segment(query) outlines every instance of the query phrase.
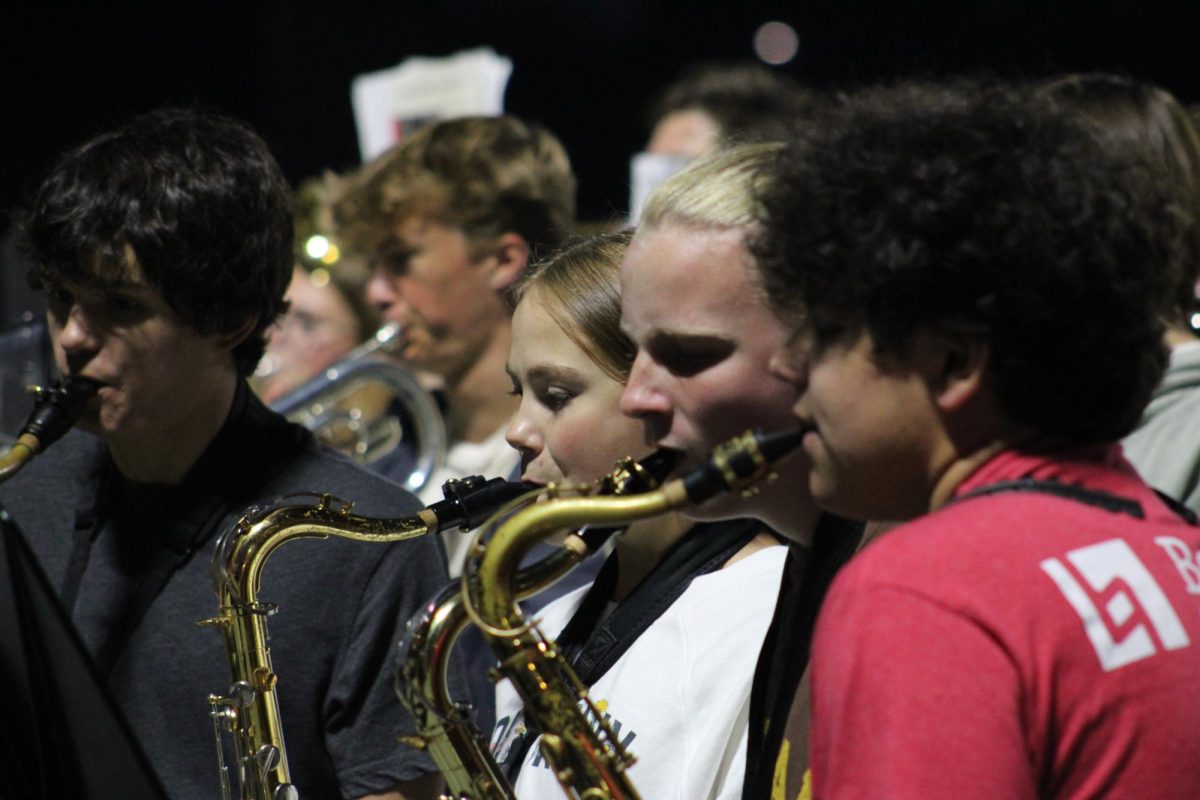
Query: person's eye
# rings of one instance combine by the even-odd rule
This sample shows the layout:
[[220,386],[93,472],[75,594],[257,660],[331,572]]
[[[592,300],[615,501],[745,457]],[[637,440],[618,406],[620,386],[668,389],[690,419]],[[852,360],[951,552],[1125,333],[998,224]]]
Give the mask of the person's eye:
[[146,316],[149,312],[147,305],[139,298],[122,294],[110,294],[103,297],[103,312],[109,319],[122,324],[135,322]]
[[300,332],[306,335],[309,335],[316,331],[320,324],[320,320],[311,314],[297,310],[292,312],[291,317]]
[[657,360],[669,371],[673,374],[680,377],[690,377],[698,374],[722,361],[728,354],[728,349],[705,346],[682,346],[672,345],[662,348],[657,355]]
[[507,394],[511,396],[519,397],[523,396],[522,386],[514,379],[512,379],[512,385],[510,389]]
[[396,250],[383,253],[379,260],[379,264],[386,273],[394,277],[402,277],[408,273],[409,267],[413,252],[408,250]]
[[552,387],[538,393],[538,401],[549,410],[555,413],[559,412],[565,408],[573,398],[573,394],[560,388]]
[[814,352],[818,353],[842,340],[847,334],[848,329],[846,325],[839,321],[828,319],[816,319],[806,325],[805,336],[809,349]]
[[46,286],[46,293],[47,301],[51,306],[61,308],[69,305],[74,300],[73,296],[69,291],[57,286]]
[[139,311],[143,308],[143,304],[138,300],[129,296],[117,294],[106,297],[106,305],[112,310],[121,313],[130,313]]

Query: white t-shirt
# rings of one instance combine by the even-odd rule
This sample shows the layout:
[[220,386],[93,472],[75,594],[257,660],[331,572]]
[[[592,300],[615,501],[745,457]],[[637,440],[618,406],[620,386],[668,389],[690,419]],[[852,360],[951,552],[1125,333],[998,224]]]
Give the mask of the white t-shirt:
[[[774,545],[739,561],[729,567],[695,578],[687,589],[590,689],[590,696],[607,717],[619,741],[638,758],[629,776],[645,800],[697,800],[740,797],[745,767],[751,685],[761,646],[774,612],[787,548]],[[523,727],[522,703],[508,681],[500,682],[496,692],[496,725],[492,739],[492,750],[501,763]],[[535,743],[528,749],[514,789],[520,798],[557,798],[562,791]],[[542,632],[557,637],[584,597],[586,586],[549,604],[540,615]]]
[[[487,478],[509,478],[519,462],[519,453],[504,440],[507,423],[482,442],[458,442],[448,449],[443,466],[433,473],[418,495],[426,505],[443,500],[442,486],[447,480],[477,475]],[[472,538],[471,534],[454,529],[442,533],[447,555],[449,575],[453,578],[460,577],[466,558],[466,554]]]

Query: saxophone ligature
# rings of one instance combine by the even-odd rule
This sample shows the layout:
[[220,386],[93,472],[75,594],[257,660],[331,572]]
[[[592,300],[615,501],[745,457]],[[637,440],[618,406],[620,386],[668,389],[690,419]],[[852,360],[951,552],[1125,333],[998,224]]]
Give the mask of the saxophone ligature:
[[35,406],[13,445],[0,459],[0,483],[16,474],[28,461],[51,445],[69,430],[86,404],[99,388],[97,384],[87,379],[74,378],[62,383],[55,383],[47,387],[32,386],[27,390],[35,397]]
[[[398,653],[395,686],[398,696],[414,717],[418,734],[402,738],[402,743],[428,751],[441,772],[450,793],[442,800],[512,800],[516,795],[474,723],[471,706],[452,699],[449,684],[449,656],[471,619],[459,581],[449,584],[410,621]],[[517,577],[516,594],[523,599],[546,589],[601,547],[618,528],[576,530],[549,556],[521,569]],[[678,454],[659,450],[639,462],[627,457],[618,461],[614,470],[587,489],[599,495],[624,494],[653,490],[678,461]],[[554,486],[547,490],[552,497],[565,490]],[[501,508],[495,516],[512,513],[515,508]]]
[[[276,612],[276,607],[259,599],[262,574],[271,553],[293,539],[338,537],[367,542],[396,542],[455,528],[469,530],[488,518],[495,509],[534,488],[522,483],[473,476],[448,482],[442,487],[445,499],[418,511],[414,516],[391,519],[367,518],[350,513],[352,504],[328,495],[295,495],[248,509],[235,525],[221,532],[212,561],[211,578],[219,603],[219,614],[197,624],[217,627],[223,633],[231,679],[229,690],[209,697],[223,799],[232,800],[231,772],[236,776],[238,800],[295,800],[300,796],[290,777],[276,688],[278,677],[272,666],[268,644],[267,618]],[[225,755],[225,735],[232,739],[234,754],[231,765]],[[298,503],[297,497],[316,497],[316,502]]]

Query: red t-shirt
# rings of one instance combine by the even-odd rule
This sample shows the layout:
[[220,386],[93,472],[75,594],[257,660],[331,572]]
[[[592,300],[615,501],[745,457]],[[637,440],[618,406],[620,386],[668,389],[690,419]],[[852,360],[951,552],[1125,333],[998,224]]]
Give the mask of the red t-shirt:
[[998,482],[1029,478],[1080,486],[1135,502],[1145,516],[1039,492],[1013,491],[962,499],[887,534],[850,563],[836,581],[822,609],[814,644],[812,765],[816,798],[1019,800],[1023,798],[1200,798],[1200,530],[1166,507],[1112,447],[1063,458],[1004,452],[983,466],[958,488],[956,497]]

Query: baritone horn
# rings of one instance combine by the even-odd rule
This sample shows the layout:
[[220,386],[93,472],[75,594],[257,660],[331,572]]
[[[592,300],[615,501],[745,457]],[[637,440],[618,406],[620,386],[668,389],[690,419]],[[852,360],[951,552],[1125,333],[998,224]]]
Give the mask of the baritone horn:
[[328,443],[364,464],[377,461],[411,438],[415,457],[413,469],[401,484],[416,494],[444,462],[447,438],[441,411],[434,396],[423,387],[411,371],[385,356],[398,348],[402,340],[401,327],[394,322],[380,328],[372,337],[321,373],[270,404],[272,409],[311,430]]

